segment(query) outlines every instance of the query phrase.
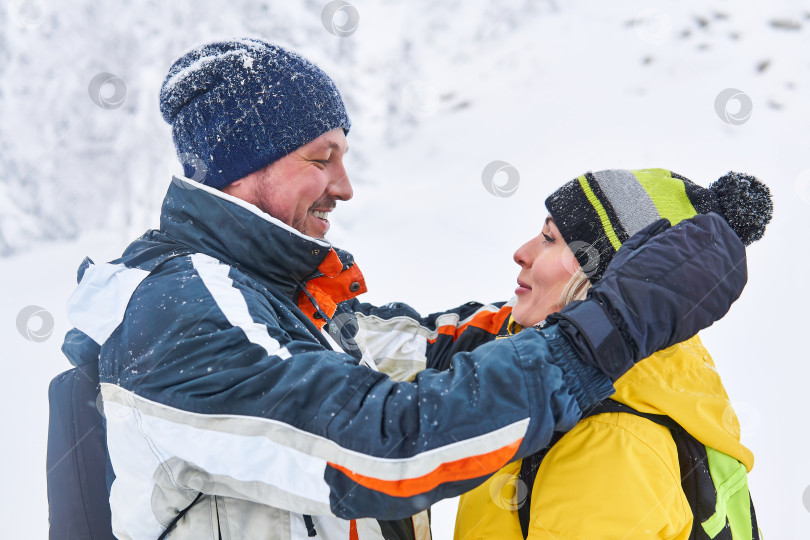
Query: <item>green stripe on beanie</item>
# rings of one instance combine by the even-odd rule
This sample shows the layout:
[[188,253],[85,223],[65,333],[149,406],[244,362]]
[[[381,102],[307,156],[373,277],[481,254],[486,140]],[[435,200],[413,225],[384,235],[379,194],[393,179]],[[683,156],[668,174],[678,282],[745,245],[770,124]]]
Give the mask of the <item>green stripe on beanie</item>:
[[594,208],[599,216],[601,225],[605,235],[615,250],[620,249],[621,243],[617,236],[614,228],[604,206],[589,184],[587,178],[583,175],[577,179],[589,202]]
[[693,217],[698,213],[687,196],[683,179],[673,178],[670,171],[663,169],[642,169],[631,171],[635,177],[651,198],[661,217],[668,219],[674,225],[685,219]]

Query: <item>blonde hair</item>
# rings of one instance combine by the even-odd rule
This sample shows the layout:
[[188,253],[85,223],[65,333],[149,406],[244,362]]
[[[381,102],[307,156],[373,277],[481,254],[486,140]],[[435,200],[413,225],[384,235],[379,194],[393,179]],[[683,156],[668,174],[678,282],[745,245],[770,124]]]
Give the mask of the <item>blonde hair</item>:
[[564,288],[559,299],[558,304],[561,309],[574,300],[584,300],[591,285],[591,282],[580,266],[575,273],[571,277],[569,281]]

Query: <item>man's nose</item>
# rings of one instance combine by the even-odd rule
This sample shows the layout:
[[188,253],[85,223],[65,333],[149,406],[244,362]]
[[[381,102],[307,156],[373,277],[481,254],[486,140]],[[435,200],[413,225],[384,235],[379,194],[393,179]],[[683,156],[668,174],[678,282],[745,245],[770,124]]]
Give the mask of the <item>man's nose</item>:
[[334,168],[333,172],[333,176],[330,182],[328,189],[329,194],[338,200],[347,201],[351,199],[353,195],[353,189],[345,169],[341,163],[339,166]]

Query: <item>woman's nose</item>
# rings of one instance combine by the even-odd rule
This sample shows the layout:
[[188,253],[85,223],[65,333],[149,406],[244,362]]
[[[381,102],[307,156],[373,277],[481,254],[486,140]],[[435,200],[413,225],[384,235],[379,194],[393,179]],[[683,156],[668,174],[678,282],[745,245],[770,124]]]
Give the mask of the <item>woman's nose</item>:
[[523,267],[527,266],[526,260],[528,260],[525,252],[527,245],[525,244],[519,248],[514,252],[513,259],[519,266]]

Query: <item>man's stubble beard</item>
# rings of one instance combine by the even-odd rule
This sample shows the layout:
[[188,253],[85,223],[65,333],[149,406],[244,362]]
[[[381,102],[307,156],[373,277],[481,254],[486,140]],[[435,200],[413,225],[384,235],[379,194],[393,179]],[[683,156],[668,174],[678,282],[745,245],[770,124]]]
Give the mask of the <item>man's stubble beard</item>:
[[[283,222],[285,221],[271,211],[271,202],[274,198],[274,195],[279,192],[279,189],[269,182],[261,181],[256,183],[254,191],[254,197],[255,205],[265,213]],[[316,236],[307,231],[306,222],[312,208],[323,208],[334,209],[336,205],[336,199],[328,195],[324,195],[313,203],[308,209],[300,223],[292,223],[288,225],[305,235],[315,238],[324,239],[325,235]]]

